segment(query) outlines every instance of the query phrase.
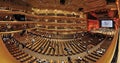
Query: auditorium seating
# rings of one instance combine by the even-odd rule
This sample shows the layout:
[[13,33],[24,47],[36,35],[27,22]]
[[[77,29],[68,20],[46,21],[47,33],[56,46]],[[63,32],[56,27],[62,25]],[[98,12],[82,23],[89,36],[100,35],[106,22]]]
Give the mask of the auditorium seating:
[[32,24],[2,24],[1,22],[0,27],[0,32],[7,32],[16,31],[24,29],[29,29],[34,27],[34,25]]
[[[85,18],[75,18],[74,19],[72,15],[74,15],[74,18],[76,15],[80,16],[79,15],[79,14],[70,13],[70,12],[66,14],[64,12],[60,13],[65,15],[63,16],[57,16],[56,18],[56,14],[58,13],[49,12],[47,15],[47,13],[43,13],[47,16],[39,16],[34,14],[34,16],[31,15],[33,15],[31,11],[31,14],[29,14],[25,12],[21,12],[21,9],[20,11],[16,11],[8,10],[7,12],[3,11],[0,11],[3,15],[6,14],[5,16],[9,16],[10,18],[5,19],[1,19],[1,21],[19,21],[17,20],[12,16],[17,13],[17,14],[24,15],[25,15],[25,21],[34,21],[43,23],[43,25],[39,24],[40,25],[35,27],[40,27],[38,26],[43,27],[45,28],[40,28],[40,30],[43,29],[41,30],[52,31],[65,31],[69,32],[69,31],[73,31],[75,32],[71,32],[69,33],[75,33],[76,31],[87,30],[86,23],[87,25],[86,20]],[[69,16],[70,14],[71,17],[67,17],[67,14]],[[68,24],[70,23],[69,27],[68,25],[66,25],[64,24]],[[72,27],[70,26],[75,25],[77,26]],[[60,26],[56,26],[56,24],[60,25]],[[16,31],[14,30],[9,30],[12,31]],[[55,15],[55,17],[53,16],[51,15]],[[35,23],[33,26],[34,28]],[[4,15],[3,18],[5,18]],[[46,26],[44,26],[45,23]],[[62,25],[62,27],[60,27],[61,25]],[[32,27],[27,27],[29,28],[30,28]],[[80,22],[81,21],[82,19],[82,22]],[[22,27],[25,28],[26,28],[26,27]],[[48,11],[50,11],[49,9]],[[64,27],[63,25],[64,25],[65,25]],[[13,29],[15,29],[14,27]],[[79,23],[78,22],[79,20]],[[48,23],[49,22],[51,23]],[[52,26],[54,27],[51,27]]]
[[[96,50],[90,53],[87,53],[89,54],[85,56],[80,60],[78,57],[76,60],[77,63],[85,63],[83,62],[88,63],[93,63],[97,62],[97,60],[101,58],[104,54],[106,51],[108,47],[111,43],[110,40],[112,40],[113,37],[107,37],[105,41],[99,46],[101,47]],[[106,45],[108,46],[105,46]]]
[[14,58],[15,56],[16,60],[18,60],[23,63],[36,63],[37,58],[26,53],[18,48],[19,47],[14,44],[15,42],[14,43],[15,40],[12,41],[12,38],[11,40],[7,40],[7,42],[5,42],[6,46],[7,47],[9,51],[13,56]]
[[[93,47],[100,43],[102,40],[104,40],[104,37],[102,37],[103,39],[97,37],[93,38],[89,38],[92,36],[89,37],[89,33],[88,36],[82,37],[82,39],[69,40],[65,39],[68,41],[63,41],[65,40],[61,41],[56,39],[52,40],[52,39],[45,37],[47,38],[44,38],[38,35],[34,35],[36,36],[34,38],[30,38],[27,40],[29,41],[24,41],[26,42],[31,41],[29,40],[34,39],[36,40],[33,44],[32,42],[26,45],[26,49],[27,48],[31,50],[42,54],[54,56],[62,56],[73,55],[81,53],[85,51],[86,51],[87,46],[91,45],[92,43],[92,47]],[[99,43],[97,40],[97,39],[102,39],[101,40]],[[63,50],[66,48],[68,50]],[[30,36],[32,37],[32,33]],[[29,34],[28,36],[29,38]]]
[[[63,17],[67,17],[71,18],[69,17],[78,18],[82,18],[78,15],[80,14],[75,14],[67,13],[69,14],[64,14],[64,12],[62,13],[57,13],[57,14],[53,12],[49,13],[37,13],[33,10],[34,11],[28,10],[29,11],[18,9],[19,8],[14,8],[4,7],[0,7],[1,12],[2,11],[6,11],[7,9],[7,11],[20,12],[21,12],[29,14],[33,14],[32,13],[35,15],[42,16],[49,16],[53,17],[51,16],[55,17],[53,16]],[[42,10],[40,11],[44,11],[46,10]],[[6,6],[7,6],[7,5],[6,4]],[[19,6],[18,5],[18,7],[19,7]],[[24,7],[23,6],[23,8],[24,8]],[[48,11],[49,11],[49,10],[48,9]],[[51,10],[50,9],[50,11],[51,11]],[[28,20],[29,20],[29,19],[28,18]]]

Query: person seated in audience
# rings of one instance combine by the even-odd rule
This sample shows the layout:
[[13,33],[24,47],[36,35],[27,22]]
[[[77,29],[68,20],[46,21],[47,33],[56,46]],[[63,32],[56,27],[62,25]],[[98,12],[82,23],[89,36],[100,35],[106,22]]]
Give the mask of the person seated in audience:
[[14,44],[9,40],[5,43],[10,44]]
[[88,54],[91,52],[88,50],[87,53]]
[[70,49],[65,47],[64,50],[68,52],[67,53],[73,52],[70,50]]
[[99,43],[102,39],[98,39]]
[[79,38],[81,42],[82,40],[81,36],[80,38]]
[[81,61],[82,61],[82,58],[80,57],[77,58]]
[[82,38],[84,35],[85,34],[82,34]]
[[105,49],[101,48],[97,50],[96,53],[99,54],[103,54],[105,51]]
[[47,36],[50,38],[48,39],[51,39],[51,35]]
[[79,46],[80,46],[79,42],[78,45]]
[[49,62],[45,59],[41,59],[42,63],[44,63]]
[[41,63],[42,61],[39,59],[36,60],[37,63]]
[[92,38],[89,40],[94,40]]
[[49,46],[50,49],[53,49],[51,48],[53,47]]
[[49,48],[55,52],[55,48],[53,46],[49,46]]
[[19,46],[19,42],[15,42],[15,44],[18,48]]
[[67,50],[68,52],[72,52],[71,49],[68,48]]
[[41,37],[44,37],[44,35],[41,35]]
[[104,49],[100,49],[104,52],[107,50]]
[[58,43],[56,43],[55,46],[56,48],[56,46],[59,47]]
[[88,40],[88,42],[91,42],[91,40]]
[[86,43],[86,41],[83,42]]
[[3,37],[3,41],[5,42],[9,39]]
[[88,47],[84,45],[83,47],[85,48]]
[[25,45],[22,43],[18,44],[21,45],[21,48],[25,48]]
[[109,40],[112,40],[112,37],[110,37]]
[[95,52],[97,52],[97,54],[102,54],[103,52],[99,50]]
[[74,41],[75,40],[77,36],[75,34],[73,37]]
[[50,63],[47,61],[43,61],[43,63]]
[[64,61],[60,62],[63,63],[64,63]]
[[32,40],[32,43],[36,42],[35,41],[34,37]]
[[45,47],[41,47],[40,50],[43,50],[44,48]]
[[71,63],[72,63],[71,58],[72,57],[66,57],[68,58],[68,62]]
[[52,48],[54,52],[55,52],[55,48]]
[[88,50],[94,47],[94,45],[90,44],[86,46],[88,47],[87,48]]
[[87,49],[86,48],[86,53],[89,54],[91,52]]

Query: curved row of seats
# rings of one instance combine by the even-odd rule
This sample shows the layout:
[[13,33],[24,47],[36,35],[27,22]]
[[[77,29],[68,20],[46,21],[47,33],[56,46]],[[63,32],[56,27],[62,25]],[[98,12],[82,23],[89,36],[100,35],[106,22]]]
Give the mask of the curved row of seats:
[[[91,46],[91,48],[92,48],[98,44],[103,40],[105,39],[100,37],[93,37],[95,38],[92,37],[91,39],[89,35],[83,37],[79,39],[70,40],[66,41],[62,41],[55,39],[57,40],[52,40],[48,38],[44,38],[40,36],[34,34],[30,34],[29,36],[28,34],[28,37],[32,37],[27,40],[23,42],[30,42],[26,45],[26,49],[27,48],[31,50],[42,54],[54,56],[65,56],[78,54],[83,52],[86,51],[89,46]],[[31,40],[34,39],[34,42]]]
[[[49,60],[45,58],[43,59],[38,59],[38,58],[31,55],[25,52],[23,52],[25,51],[21,49],[16,43],[20,43],[18,42],[17,41],[17,40],[13,38],[5,38],[8,40],[3,40],[8,50],[14,58],[17,58],[15,59],[21,62],[19,63],[58,63],[62,61],[59,60],[55,61],[51,60],[53,59]],[[68,61],[64,60],[65,63],[68,63],[66,62]]]
[[[107,37],[104,41],[100,46],[101,47],[96,50],[90,53],[89,53],[81,59],[79,58],[75,59],[76,62],[74,63],[96,63],[97,61],[98,60],[102,57],[107,50],[109,46],[110,45],[113,38],[113,36],[111,37]],[[106,45],[107,45],[107,46],[106,47]]]
[[11,38],[11,40],[7,40],[5,43],[7,48],[8,48],[9,52],[13,55],[14,58],[15,56],[16,60],[18,60],[23,63],[35,63],[37,59],[37,58],[28,54],[21,50],[17,47],[16,46],[12,40]]
[[94,33],[92,34],[91,32],[87,32],[87,31],[77,33],[75,32],[76,33],[66,34],[60,34],[60,32],[55,33],[49,32],[44,32],[38,29],[35,29],[31,30],[31,32],[28,31],[28,33],[34,34],[32,35],[38,35],[45,38],[54,39],[75,39],[80,38],[84,36],[88,36],[92,38],[95,38],[95,36],[101,38],[105,38],[105,36],[103,34],[99,33]]

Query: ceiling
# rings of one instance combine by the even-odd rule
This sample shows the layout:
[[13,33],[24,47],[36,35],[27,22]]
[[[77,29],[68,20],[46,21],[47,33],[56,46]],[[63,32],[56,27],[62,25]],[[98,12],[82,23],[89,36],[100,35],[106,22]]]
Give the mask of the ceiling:
[[[0,0],[0,2],[2,2],[9,3],[7,2],[17,5],[22,6],[27,8],[28,7],[34,8],[45,9],[55,9],[62,10],[73,11],[77,12],[82,11],[87,12],[101,9],[105,8],[109,9],[114,8],[116,8],[116,4],[112,2],[116,1],[114,0]],[[112,4],[107,4],[110,2]]]

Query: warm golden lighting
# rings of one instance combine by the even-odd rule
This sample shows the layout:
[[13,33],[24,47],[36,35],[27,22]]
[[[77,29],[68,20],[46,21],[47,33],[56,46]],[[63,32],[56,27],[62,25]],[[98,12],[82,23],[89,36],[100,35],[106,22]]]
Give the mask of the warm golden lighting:
[[32,14],[40,14],[53,13],[56,15],[57,14],[64,14],[65,15],[70,14],[74,15],[72,14],[76,15],[80,15],[82,19],[83,17],[84,19],[84,13],[83,12],[79,12],[81,13],[67,11],[54,9],[55,10],[49,9],[42,9],[32,8],[33,11]]

